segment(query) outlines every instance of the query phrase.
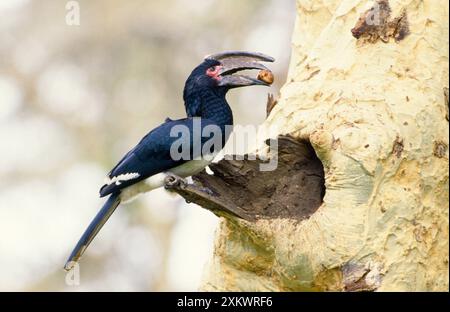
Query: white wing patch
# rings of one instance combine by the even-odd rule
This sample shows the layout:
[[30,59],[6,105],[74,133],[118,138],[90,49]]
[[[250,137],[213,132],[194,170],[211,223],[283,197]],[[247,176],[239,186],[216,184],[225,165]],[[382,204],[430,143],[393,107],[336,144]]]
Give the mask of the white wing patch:
[[104,182],[106,185],[110,185],[114,183],[119,186],[122,182],[127,181],[138,178],[141,175],[138,173],[125,173],[111,178],[107,177]]

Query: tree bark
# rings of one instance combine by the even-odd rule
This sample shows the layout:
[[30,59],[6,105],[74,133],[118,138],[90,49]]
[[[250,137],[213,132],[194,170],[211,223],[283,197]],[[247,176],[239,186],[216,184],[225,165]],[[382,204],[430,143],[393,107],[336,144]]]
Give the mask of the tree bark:
[[[221,223],[216,235],[214,253],[205,273],[202,290],[253,291],[281,290],[396,291],[417,291],[448,290],[448,158],[449,129],[448,115],[448,2],[443,0],[425,1],[413,0],[345,1],[337,0],[321,1],[297,0],[297,22],[293,34],[292,57],[287,81],[276,104],[270,103],[271,111],[264,126],[277,126],[280,134],[289,134],[295,150],[288,152],[280,148],[281,155],[291,155],[293,159],[283,163],[273,176],[256,175],[240,168],[239,175],[246,183],[236,183],[229,193],[220,187],[221,183],[231,183],[227,178],[236,166],[223,170],[212,168],[216,173],[205,182],[205,174],[196,182],[214,198],[201,201],[202,195],[188,198],[221,215]],[[323,167],[325,194],[321,193],[320,166],[315,169],[313,175],[301,174],[317,165],[315,154]],[[260,186],[262,180],[267,188],[238,190],[248,183]],[[304,157],[296,152],[309,144],[314,150]],[[295,185],[301,185],[302,178],[315,175],[315,179],[305,180],[303,188],[295,193]],[[229,202],[211,209],[211,202]],[[302,159],[309,159],[295,170],[293,164],[302,163]],[[287,192],[276,188],[280,183]],[[233,209],[244,214],[232,213]],[[223,163],[218,167],[228,167]]]

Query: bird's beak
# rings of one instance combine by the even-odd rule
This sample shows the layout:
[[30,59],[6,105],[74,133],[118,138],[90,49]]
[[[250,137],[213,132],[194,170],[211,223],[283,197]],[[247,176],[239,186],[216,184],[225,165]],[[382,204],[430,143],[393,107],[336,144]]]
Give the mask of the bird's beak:
[[267,62],[273,62],[274,58],[260,53],[237,51],[230,51],[207,56],[206,59],[212,59],[221,62],[221,67],[219,71],[219,86],[222,86],[232,88],[255,85],[271,86],[270,84],[264,81],[244,75],[236,75],[235,73],[244,70],[251,70],[253,69],[271,71],[258,61]]

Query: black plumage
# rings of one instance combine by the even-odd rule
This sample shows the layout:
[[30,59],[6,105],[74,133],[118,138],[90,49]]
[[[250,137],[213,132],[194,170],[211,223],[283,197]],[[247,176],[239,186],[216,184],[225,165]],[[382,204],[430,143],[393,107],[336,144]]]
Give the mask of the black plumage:
[[[152,130],[131,150],[126,154],[108,174],[108,182],[103,185],[100,190],[100,197],[109,196],[107,201],[85,231],[72,252],[65,266],[66,270],[70,269],[81,256],[89,244],[122,200],[129,200],[122,197],[124,191],[137,186],[143,181],[164,172],[168,172],[188,163],[194,159],[219,152],[226,142],[230,131],[226,131],[227,126],[232,126],[233,122],[232,111],[225,98],[227,91],[233,88],[254,85],[269,85],[264,82],[253,78],[233,74],[240,70],[247,69],[268,69],[256,61],[274,61],[269,57],[258,53],[240,52],[226,52],[207,57],[202,63],[193,70],[186,82],[183,95],[187,117],[182,119],[174,120],[167,118],[164,123]],[[175,143],[180,141],[183,146],[188,147],[188,158],[178,159],[173,157],[171,150]],[[184,137],[181,133],[172,132],[177,127],[185,129],[189,135]],[[202,131],[212,127],[220,130],[219,134],[212,132],[206,133]],[[213,139],[221,144],[210,145],[204,150],[206,143]],[[184,170],[187,176],[195,173]],[[195,145],[194,140],[198,140],[199,144]],[[136,192],[140,191],[139,186]]]
[[[195,121],[197,121],[200,132],[207,126],[214,125],[224,130],[221,132],[225,134],[225,126],[232,124],[227,122],[233,118],[223,118],[220,124],[213,120],[205,118],[200,118],[196,119],[191,117],[183,119],[167,121],[151,131],[129,152],[128,152],[110,172],[107,176],[111,179],[127,174],[139,174],[136,178],[103,185],[100,190],[100,196],[103,197],[117,191],[136,183],[158,173],[169,170],[186,162],[204,155],[198,154],[193,148],[194,144],[193,142],[194,138],[193,134],[185,139],[181,135],[175,136],[170,135],[171,129],[176,126],[184,126],[192,134]],[[170,151],[171,146],[177,140],[187,140],[183,144],[190,147],[189,155],[188,159],[173,160]],[[212,135],[200,137],[200,153],[204,145],[208,140],[212,139]],[[225,144],[228,137],[224,135],[221,141],[221,147]],[[221,150],[218,144],[215,151],[209,151],[211,155]]]

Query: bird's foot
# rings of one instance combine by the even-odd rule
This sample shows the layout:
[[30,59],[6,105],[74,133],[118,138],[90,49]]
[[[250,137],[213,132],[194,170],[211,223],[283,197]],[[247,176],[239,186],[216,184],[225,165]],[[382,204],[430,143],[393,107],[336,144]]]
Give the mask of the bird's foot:
[[167,175],[164,180],[164,185],[165,189],[172,189],[176,188],[183,187],[186,185],[187,185],[187,181],[184,179],[176,175],[172,174],[167,174]]

